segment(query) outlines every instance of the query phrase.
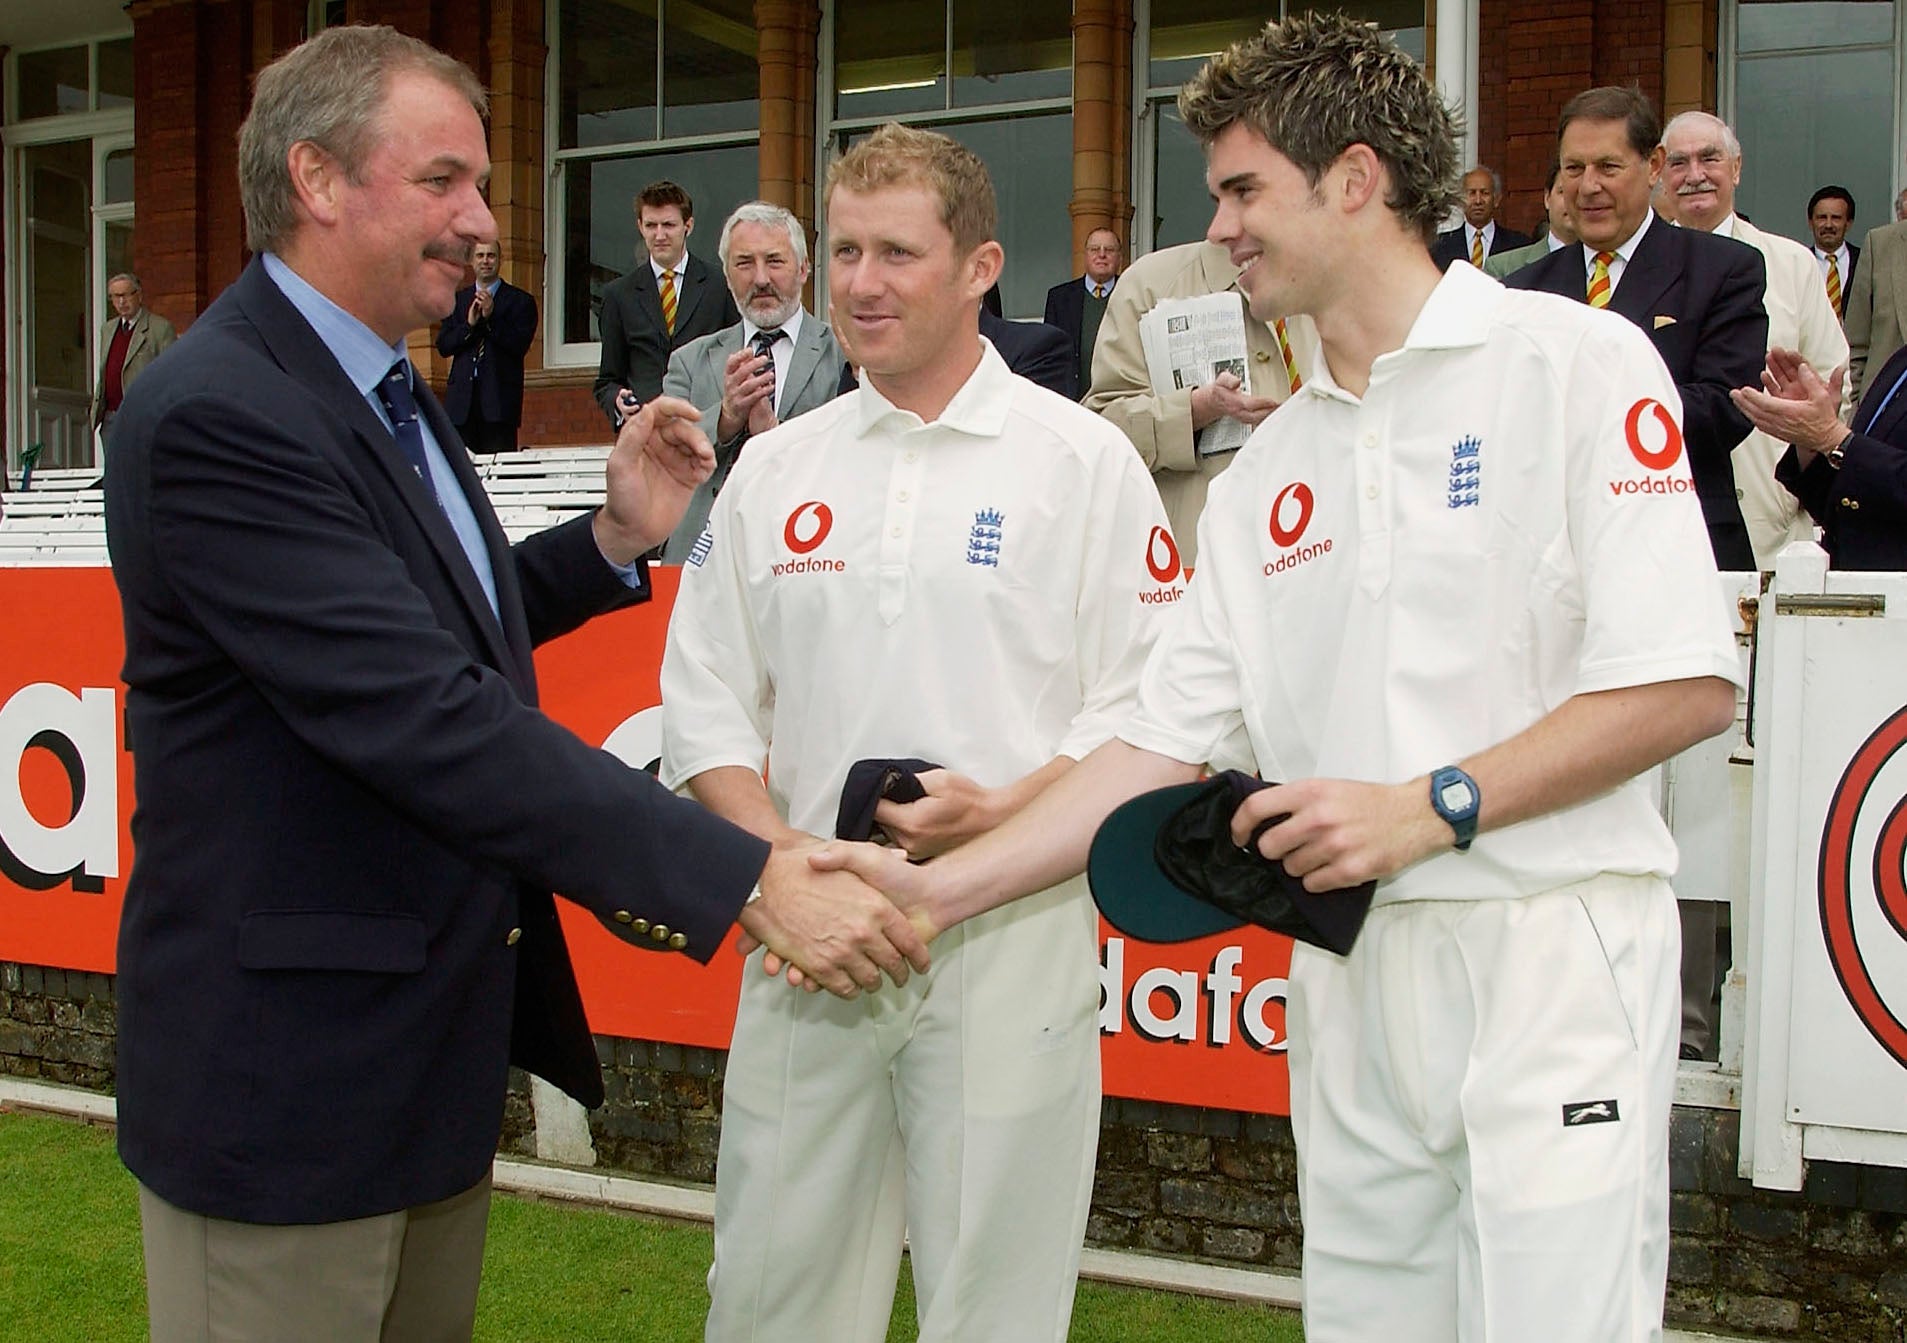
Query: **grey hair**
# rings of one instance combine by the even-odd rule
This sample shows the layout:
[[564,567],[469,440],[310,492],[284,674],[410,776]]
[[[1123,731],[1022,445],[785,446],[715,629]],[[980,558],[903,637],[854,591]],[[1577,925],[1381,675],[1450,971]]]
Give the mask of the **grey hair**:
[[1504,193],[1503,181],[1499,173],[1494,169],[1482,164],[1475,164],[1464,172],[1464,177],[1480,171],[1488,174],[1491,180],[1493,194],[1500,198]]
[[1671,118],[1663,128],[1660,144],[1666,150],[1666,141],[1679,126],[1707,123],[1718,131],[1722,147],[1731,158],[1738,159],[1742,158],[1742,147],[1736,135],[1726,122],[1710,113],[1699,111],[1685,111]]
[[143,285],[137,274],[129,271],[122,271],[111,276],[107,283],[109,289],[112,284],[122,281],[129,282],[136,291],[143,292]]
[[379,135],[390,83],[398,73],[414,72],[435,78],[466,99],[481,117],[488,117],[487,95],[473,73],[461,62],[387,26],[353,25],[327,29],[273,61],[257,75],[252,105],[238,136],[239,181],[249,249],[257,253],[276,249],[290,237],[297,223],[296,194],[287,158],[294,144],[313,143],[337,161],[349,181],[361,183],[364,166]]
[[718,256],[724,268],[728,265],[732,230],[738,224],[745,223],[781,227],[787,232],[797,266],[805,266],[808,262],[808,252],[804,229],[798,219],[787,209],[762,200],[753,200],[738,206],[724,222],[718,238]]

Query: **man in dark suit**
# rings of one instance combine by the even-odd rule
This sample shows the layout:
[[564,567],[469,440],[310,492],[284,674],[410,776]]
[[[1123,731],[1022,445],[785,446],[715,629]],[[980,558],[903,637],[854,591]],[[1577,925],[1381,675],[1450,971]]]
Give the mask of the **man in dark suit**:
[[481,239],[472,249],[473,285],[459,291],[452,312],[444,319],[435,344],[440,354],[452,358],[444,408],[467,448],[484,454],[515,450],[523,396],[523,360],[534,338],[538,317],[537,306],[531,294],[500,279],[501,251],[497,239]]
[[1494,218],[1502,196],[1502,182],[1494,170],[1480,165],[1468,171],[1462,179],[1464,198],[1464,224],[1439,234],[1431,247],[1431,255],[1441,271],[1458,259],[1466,260],[1481,270],[1485,258],[1498,253],[1528,246],[1532,241],[1529,235],[1498,225]]
[[687,191],[673,181],[661,180],[644,187],[635,202],[638,225],[648,253],[648,261],[604,288],[600,321],[601,357],[594,392],[613,428],[632,410],[628,409],[659,396],[671,353],[690,341],[716,332],[740,319],[725,283],[701,260],[688,252],[687,243],[694,226],[693,203]]
[[[869,890],[816,886],[803,855],[773,853],[537,712],[532,646],[648,592],[641,553],[664,537],[713,458],[687,404],[664,399],[625,422],[610,460],[603,509],[509,547],[447,418],[404,356],[405,335],[449,314],[473,243],[496,230],[480,189],[488,173],[482,87],[464,66],[389,28],[331,28],[263,70],[238,146],[252,263],[127,398],[106,479],[107,529],[126,630],[126,720],[139,804],[117,958],[119,1150],[139,1183],[153,1339],[342,1340],[469,1338],[508,1066],[529,1068],[591,1106],[603,1097],[597,1059],[550,892],[560,890],[639,943],[710,958],[733,920],[771,947],[782,940],[844,993],[925,956],[903,920]],[[858,949],[826,955],[819,937],[835,932]]]
[[1847,295],[1852,285],[1861,249],[1847,241],[1847,235],[1855,215],[1854,199],[1845,187],[1830,185],[1817,189],[1808,202],[1808,222],[1814,241],[1813,252],[1821,269],[1826,290],[1837,317],[1845,317]]
[[1118,235],[1110,228],[1096,228],[1087,235],[1084,274],[1051,288],[1046,298],[1044,322],[1065,332],[1071,346],[1077,373],[1078,389],[1082,395],[1091,385],[1093,355],[1096,338],[1119,267],[1120,253]]
[[1900,348],[1878,370],[1849,427],[1839,417],[1845,371],[1833,369],[1826,381],[1794,351],[1771,350],[1766,365],[1767,388],[1746,385],[1735,392],[1735,402],[1759,429],[1791,445],[1776,466],[1776,478],[1795,495],[1821,525],[1831,569],[1895,571],[1907,569],[1907,347]]
[[1722,571],[1751,571],[1756,563],[1736,496],[1730,453],[1750,433],[1750,423],[1729,399],[1732,390],[1756,381],[1766,352],[1768,320],[1763,305],[1766,267],[1759,252],[1731,238],[1672,226],[1655,216],[1649,202],[1663,163],[1659,122],[1648,100],[1636,89],[1605,87],[1579,94],[1564,106],[1559,122],[1559,156],[1579,241],[1519,270],[1505,280],[1509,286],[1553,292],[1622,314],[1647,332],[1675,381],[1683,404],[1681,434],[1717,564]]

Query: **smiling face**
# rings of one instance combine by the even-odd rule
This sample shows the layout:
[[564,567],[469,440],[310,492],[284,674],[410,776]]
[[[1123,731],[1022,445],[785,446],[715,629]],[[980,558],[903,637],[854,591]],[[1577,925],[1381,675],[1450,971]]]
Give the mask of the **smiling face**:
[[638,210],[638,226],[651,259],[663,269],[673,269],[681,260],[686,249],[687,239],[693,228],[692,220],[685,218],[679,205],[666,204],[661,206],[643,205]]
[[1563,131],[1559,145],[1563,179],[1571,216],[1582,244],[1596,251],[1620,248],[1642,226],[1661,167],[1661,149],[1644,156],[1629,144],[1624,121],[1576,118]]
[[846,328],[853,354],[883,393],[897,403],[916,384],[937,384],[946,370],[953,369],[960,381],[972,370],[966,354],[978,355],[978,308],[980,298],[998,275],[999,244],[987,241],[966,256],[960,255],[950,228],[941,219],[939,198],[925,186],[902,184],[861,193],[836,185],[826,200],[830,293],[835,325]]
[[1847,200],[1831,196],[1821,198],[1810,214],[1809,225],[1817,245],[1823,253],[1836,252],[1844,242],[1852,218]]
[[329,218],[324,281],[317,286],[384,339],[393,342],[450,314],[477,241],[495,234],[496,225],[482,194],[489,170],[485,135],[476,111],[459,93],[430,76],[406,71],[392,76],[375,141],[354,183],[333,159],[312,169],[311,189],[324,194]]
[[780,327],[800,304],[801,292],[810,271],[806,261],[797,261],[795,251],[786,229],[772,224],[749,221],[736,222],[729,231],[728,254],[725,270],[730,289],[739,310],[759,329]]
[[1662,182],[1675,216],[1684,226],[1710,232],[1733,212],[1736,189],[1740,181],[1741,159],[1729,151],[1717,122],[1692,117],[1672,125],[1664,138]]
[[1088,235],[1085,251],[1085,275],[1096,284],[1102,284],[1112,279],[1117,272],[1119,260],[1119,242],[1116,234],[1107,229],[1097,229]]
[[471,265],[477,281],[482,284],[487,284],[499,277],[501,256],[500,246],[494,238],[478,242],[473,246],[471,256]]
[[1214,217],[1206,235],[1209,242],[1225,247],[1232,262],[1242,268],[1237,280],[1254,316],[1264,321],[1317,310],[1321,276],[1329,269],[1318,261],[1330,255],[1334,228],[1321,191],[1311,185],[1302,171],[1258,132],[1236,122],[1221,132],[1208,149],[1207,185],[1215,201]]

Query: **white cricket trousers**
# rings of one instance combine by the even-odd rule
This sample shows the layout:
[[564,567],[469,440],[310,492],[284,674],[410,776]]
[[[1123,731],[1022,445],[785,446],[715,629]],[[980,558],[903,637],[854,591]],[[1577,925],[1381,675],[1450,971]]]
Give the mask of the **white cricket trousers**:
[[1418,901],[1377,906],[1347,959],[1301,945],[1294,950],[1288,1002],[1292,1104],[1302,1208],[1304,1321],[1307,1343],[1638,1343],[1660,1339],[1668,1254],[1668,1136],[1680,1015],[1678,918],[1670,886],[1657,878],[1606,875],[1529,898],[1470,902]]
[[1096,921],[1082,881],[1075,880],[970,920],[934,941],[930,973],[849,1001],[798,991],[760,973],[759,952],[747,967],[724,1087],[707,1341],[880,1343],[887,1335],[904,1232],[910,1245],[922,1343],[1058,1343],[1067,1336],[1091,1189],[1100,1109]]

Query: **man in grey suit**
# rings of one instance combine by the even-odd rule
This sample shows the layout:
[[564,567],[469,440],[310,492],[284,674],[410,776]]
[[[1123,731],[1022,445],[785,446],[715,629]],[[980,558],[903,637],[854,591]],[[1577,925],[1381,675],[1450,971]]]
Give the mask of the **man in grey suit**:
[[696,489],[682,520],[662,549],[663,562],[681,563],[688,559],[703,531],[714,500],[747,439],[835,397],[845,362],[829,326],[804,310],[800,297],[810,272],[805,233],[799,221],[787,209],[759,200],[740,205],[724,223],[717,250],[741,321],[683,346],[672,355],[663,382],[663,393],[689,401],[702,412],[702,426],[715,444],[716,471]]
[[144,307],[142,284],[137,276],[127,271],[113,276],[108,284],[108,296],[115,315],[102,325],[97,348],[101,351],[101,364],[92,406],[92,425],[104,431],[115,417],[126,390],[143,370],[175,340],[175,329],[169,321]]

